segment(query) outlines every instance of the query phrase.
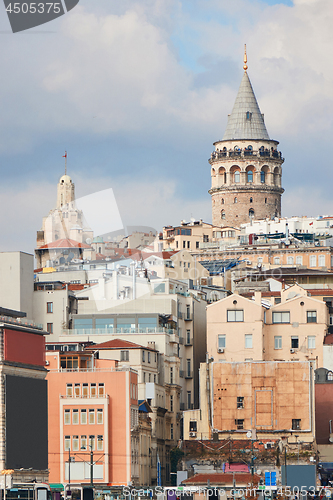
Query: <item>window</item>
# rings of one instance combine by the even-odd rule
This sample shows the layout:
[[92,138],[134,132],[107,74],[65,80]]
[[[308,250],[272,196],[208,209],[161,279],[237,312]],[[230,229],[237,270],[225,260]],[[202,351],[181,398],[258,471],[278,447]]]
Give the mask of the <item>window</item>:
[[93,409],[89,409],[89,424],[95,424],[95,410]]
[[103,449],[103,437],[102,435],[98,435],[97,438],[97,449],[98,451],[102,451]]
[[222,348],[223,350],[226,346],[226,335],[222,334],[224,335],[218,335],[218,348]]
[[291,339],[291,348],[294,349],[298,349],[299,345],[299,340],[298,336],[292,336]]
[[170,425],[170,439],[173,440],[174,438],[174,427],[172,423]]
[[308,341],[308,349],[315,349],[316,345],[315,347],[315,341],[316,337],[314,336],[308,336],[307,343]]
[[274,336],[274,349],[282,349],[282,336]]
[[47,313],[53,313],[53,302],[47,302]]
[[274,263],[275,265],[279,265],[280,263],[280,257],[274,257]]
[[222,197],[221,201],[221,204],[224,204],[224,199]]
[[73,397],[73,388],[72,384],[67,384],[66,387],[66,396],[69,397]]
[[192,404],[191,397],[191,391],[187,391],[187,409],[191,409]]
[[189,424],[189,431],[192,432],[197,432],[197,421],[190,421]]
[[120,361],[129,361],[129,351],[127,350],[123,351],[121,351],[120,354]]
[[191,344],[191,330],[187,330],[186,333],[186,344]]
[[151,353],[149,350],[147,354],[148,359],[148,363],[152,362],[151,361]]
[[70,451],[71,448],[70,443],[71,445],[71,440],[70,436],[65,436],[64,441],[64,447],[65,451]]
[[170,367],[170,384],[173,384],[174,383],[173,376],[173,367]]
[[103,424],[103,409],[97,409],[97,424]]
[[90,388],[90,395],[91,397],[95,397],[97,396],[97,392],[96,385],[95,383],[91,383]]
[[65,409],[64,412],[64,423],[65,425],[69,425],[70,423],[70,409]]
[[235,205],[238,201],[236,196],[234,199],[234,200]]
[[272,315],[272,320],[273,324],[280,323],[290,323],[290,312],[288,311],[286,312],[273,312]]
[[244,429],[244,419],[237,419],[236,418],[235,423],[237,430],[241,430]]
[[301,430],[301,419],[292,419],[292,430]]
[[75,383],[74,388],[74,396],[76,397],[80,397],[80,385],[79,383]]
[[240,181],[240,173],[239,171],[235,171],[234,176],[234,181],[235,183],[239,183]]
[[79,451],[79,437],[76,435],[73,436],[73,440],[72,442],[73,446],[72,450],[75,451]]
[[79,424],[79,414],[78,409],[73,409],[72,420],[73,424],[75,425]]
[[174,411],[173,396],[174,395],[170,395],[170,411],[172,412]]
[[296,265],[302,265],[303,263],[303,256],[296,256]]
[[145,362],[145,351],[142,351],[142,362]]
[[316,255],[310,255],[310,267],[316,267]]
[[49,334],[53,334],[53,323],[47,323],[47,331]]
[[331,371],[327,373],[327,377],[326,377],[328,381],[332,381],[333,379],[333,371],[332,373]]
[[104,383],[99,383],[98,386],[98,393],[99,397],[104,397],[105,392],[104,391]]
[[244,314],[243,310],[227,310],[227,322],[243,322],[244,320]]
[[320,267],[324,267],[325,265],[325,255],[319,255],[318,258],[318,266]]
[[252,349],[253,348],[252,335],[253,334],[245,334],[245,348],[250,349]]
[[253,201],[253,198],[251,196],[250,198],[250,203],[254,202]]
[[244,397],[237,397],[237,408],[240,409],[244,408]]
[[82,435],[81,438],[81,448],[82,450],[86,450],[87,448],[87,437],[86,435]]
[[254,213],[254,209],[251,208],[249,211],[249,216],[250,218],[254,218],[255,212]]
[[[221,212],[221,218],[223,221],[226,217],[225,211],[223,209]],[[198,246],[197,248],[199,248]]]
[[274,302],[276,304],[280,304],[281,302],[281,297],[275,297]]
[[187,244],[187,248],[190,249],[190,241],[188,241]]
[[187,248],[186,247],[186,242],[184,239],[183,244],[183,249]]
[[292,256],[288,256],[287,259],[287,264],[289,265],[293,265],[294,263],[294,258]]
[[187,377],[191,377],[191,359],[187,359],[186,366],[187,373]]
[[149,373],[148,376],[148,381],[150,384],[151,380],[151,373]]
[[85,409],[81,409],[81,424],[85,425],[86,423],[87,425],[87,410]]
[[247,173],[247,181],[248,183],[252,183],[253,181],[253,171],[251,170],[250,169]]
[[263,171],[261,171],[260,176],[261,183],[265,183],[265,172]]
[[[199,248],[200,243],[197,241],[196,242],[196,249],[200,249]],[[220,215],[222,216],[222,214]],[[223,212],[223,211],[222,210],[222,212]],[[223,218],[224,217],[222,217],[222,218]]]
[[82,397],[87,398],[88,396],[88,384],[86,383],[84,383],[82,389]]
[[317,323],[317,312],[315,311],[307,311],[307,323]]

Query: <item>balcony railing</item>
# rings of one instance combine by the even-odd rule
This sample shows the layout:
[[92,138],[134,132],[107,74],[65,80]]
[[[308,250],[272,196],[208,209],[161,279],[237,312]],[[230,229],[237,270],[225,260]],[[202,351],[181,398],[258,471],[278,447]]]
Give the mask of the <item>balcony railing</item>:
[[281,152],[276,150],[256,150],[258,151],[245,149],[239,149],[241,150],[225,151],[213,151],[209,160],[211,162],[229,157],[229,158],[240,157],[242,158],[247,157],[266,157],[270,158],[283,159]]
[[148,333],[153,334],[157,333],[161,333],[173,335],[176,334],[176,330],[169,329],[162,327],[156,328],[103,328],[105,329],[97,328],[87,328],[67,329],[63,329],[63,335],[110,335],[129,334]]

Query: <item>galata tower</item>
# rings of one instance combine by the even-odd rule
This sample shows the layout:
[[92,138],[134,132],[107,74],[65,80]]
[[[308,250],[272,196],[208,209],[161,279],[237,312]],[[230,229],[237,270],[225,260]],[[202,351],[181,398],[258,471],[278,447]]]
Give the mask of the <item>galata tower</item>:
[[247,72],[247,56],[245,47],[244,64],[244,73],[231,115],[229,115],[227,127],[223,139],[214,143],[215,149],[209,160],[211,167],[211,188],[209,192],[212,198],[212,223],[216,226],[228,226],[237,227],[254,219],[263,219],[281,216],[281,196],[284,190],[281,186],[283,156],[277,149],[279,142],[270,139],[249,78]]

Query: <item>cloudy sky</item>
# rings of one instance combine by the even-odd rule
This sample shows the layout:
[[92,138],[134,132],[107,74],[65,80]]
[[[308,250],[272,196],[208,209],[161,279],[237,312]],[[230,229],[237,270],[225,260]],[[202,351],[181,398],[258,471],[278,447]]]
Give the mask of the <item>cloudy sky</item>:
[[41,228],[42,219],[55,204],[57,183],[64,170],[63,153],[68,150],[68,172],[74,180],[78,197],[108,188],[113,188],[123,221],[128,225],[149,225],[159,230],[165,225],[196,217],[211,222],[209,157],[215,141],[222,138],[243,73],[243,46],[247,42],[249,74],[271,138],[280,141],[280,148],[285,158],[283,177],[283,215],[313,215],[333,213],[332,187],[333,77],[332,53],[333,41],[333,0],[81,0],[76,8],[58,20],[22,33],[12,34],[2,1],[0,7],[1,74],[0,83],[0,154],[1,176],[0,218],[1,230],[0,250],[33,251],[36,231]]

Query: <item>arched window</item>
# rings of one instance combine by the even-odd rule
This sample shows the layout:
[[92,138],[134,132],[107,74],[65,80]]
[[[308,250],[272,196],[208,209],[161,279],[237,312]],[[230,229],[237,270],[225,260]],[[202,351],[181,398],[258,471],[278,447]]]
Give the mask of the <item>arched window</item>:
[[249,217],[252,218],[254,217],[254,210],[252,207],[249,211]]
[[247,175],[247,181],[248,183],[252,183],[253,181],[253,172],[252,170],[248,170]]
[[224,198],[221,199],[221,204],[224,204]]
[[267,202],[267,198],[265,198],[265,205]]
[[235,171],[234,176],[234,181],[235,183],[239,183],[240,181],[240,173],[239,171]]
[[225,212],[223,209],[221,212],[221,219],[224,220],[226,216],[225,213]]
[[327,374],[327,380],[328,380],[332,381],[333,379],[333,372],[329,371]]
[[237,197],[234,198],[234,203],[237,203],[238,199],[237,201]]
[[265,183],[266,179],[266,176],[264,171],[261,171],[260,175],[261,183]]
[[253,201],[253,198],[251,196],[250,198],[250,203],[254,202]]

